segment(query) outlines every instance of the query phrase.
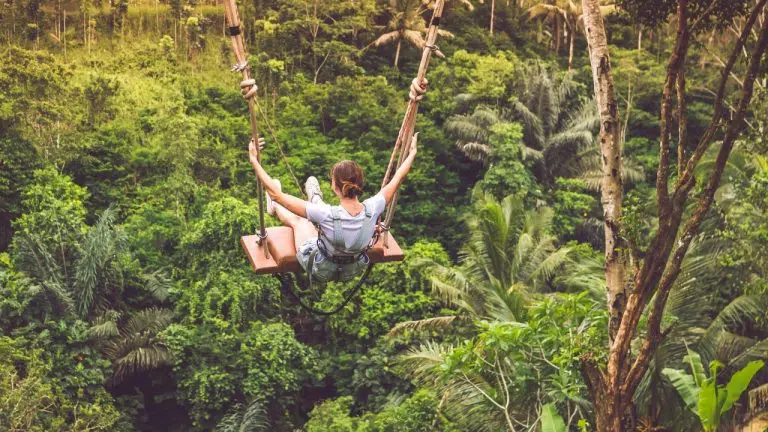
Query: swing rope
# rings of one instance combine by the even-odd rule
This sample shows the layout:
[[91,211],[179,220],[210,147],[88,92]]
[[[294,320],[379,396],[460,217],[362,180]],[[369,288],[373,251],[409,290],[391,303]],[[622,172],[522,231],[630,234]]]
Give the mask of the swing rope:
[[[404,118],[387,167],[382,184],[382,188],[389,182],[396,171],[402,164],[409,151],[411,142],[414,136],[415,124],[419,103],[423,96],[411,91],[409,95],[409,101]],[[413,82],[417,86],[421,86],[424,81],[432,54],[438,50],[436,43],[440,21],[444,6],[444,0],[438,0],[435,5],[427,34],[417,75]],[[386,212],[383,223],[379,222],[383,232],[383,246],[388,248],[389,229],[396,210],[399,194],[397,190]],[[394,163],[396,156],[397,160],[396,166]]]
[[[366,268],[364,272],[352,288],[347,291],[343,298],[342,302],[334,308],[330,310],[326,310],[318,309],[306,303],[293,289],[294,284],[290,273],[279,273],[274,275],[281,282],[281,288],[291,296],[302,308],[315,315],[328,316],[336,314],[348,305],[367,280],[373,266],[372,262]],[[311,286],[311,279],[308,282],[308,291]]]
[[262,118],[263,122],[266,126],[271,136],[273,141],[276,145],[278,149],[285,166],[289,172],[302,195],[307,198],[306,194],[301,185],[293,169],[288,160],[287,156],[279,142],[276,136],[276,133],[269,120],[265,112],[262,108],[261,104],[258,103],[258,100],[255,100],[255,104]]
[[[237,63],[233,66],[232,70],[242,72],[242,82],[252,85],[246,92],[245,96],[248,106],[252,139],[255,144],[256,150],[257,160],[261,162],[261,152],[259,144],[259,133],[257,121],[255,105],[257,88],[255,85],[255,80],[251,79],[247,60],[245,47],[235,0],[224,0],[225,19],[228,24],[227,32],[230,37],[235,57]],[[257,187],[258,195],[259,221],[259,244],[264,246],[266,257],[269,258],[269,248],[263,243],[267,241],[264,211],[264,187],[260,180]]]

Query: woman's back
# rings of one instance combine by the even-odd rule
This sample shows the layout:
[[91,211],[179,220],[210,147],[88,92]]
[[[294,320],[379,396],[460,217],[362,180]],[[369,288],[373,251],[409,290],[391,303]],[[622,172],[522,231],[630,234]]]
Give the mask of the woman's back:
[[[375,228],[375,222],[386,209],[386,202],[383,194],[378,194],[362,202],[364,207],[359,213],[352,215],[341,206],[333,206],[323,203],[314,203],[308,202],[306,208],[308,220],[318,226],[326,240],[325,245],[331,255],[335,252],[345,253],[354,253],[358,252],[367,246]],[[343,250],[337,250],[337,241],[344,244]],[[341,228],[341,235],[337,237],[337,228]]]

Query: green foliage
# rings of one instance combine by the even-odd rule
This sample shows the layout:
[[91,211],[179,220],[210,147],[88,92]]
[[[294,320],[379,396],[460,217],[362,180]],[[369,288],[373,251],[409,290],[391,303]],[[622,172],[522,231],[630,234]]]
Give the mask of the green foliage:
[[597,199],[593,196],[586,193],[586,184],[582,181],[578,179],[571,179],[557,178],[556,183],[559,189],[554,192],[554,201],[553,210],[555,215],[553,219],[553,232],[561,238],[567,238],[571,237],[575,234],[578,227],[583,226],[590,217],[597,204]]
[[[519,197],[508,196],[500,203],[488,195],[478,192],[476,197],[475,212],[467,221],[471,238],[462,250],[463,263],[459,266],[451,267],[424,260],[423,264],[435,290],[450,304],[454,304],[474,318],[513,321],[520,321],[525,318],[527,305],[537,292],[547,291],[555,277],[566,269],[566,265],[570,262],[568,247],[558,248],[555,239],[550,233],[552,214],[548,208],[526,211],[523,202]],[[566,278],[560,278],[560,284],[567,286],[571,283]],[[574,273],[569,276],[576,279],[583,275]]]
[[[527,2],[449,1],[443,16],[438,44],[446,59],[434,55],[428,72],[429,90],[418,108],[419,156],[401,191],[393,232],[408,252],[404,263],[377,266],[361,294],[339,314],[325,320],[305,313],[280,293],[274,277],[253,276],[238,239],[257,230],[256,184],[244,150],[250,136],[248,112],[228,67],[232,57],[222,8],[192,0],[145,4],[116,0],[107,5],[84,0],[76,4],[20,0],[0,8],[0,284],[0,429],[68,431],[93,430],[257,430],[444,431],[538,429],[540,414],[567,416],[572,428],[587,431],[589,409],[577,359],[586,353],[603,362],[605,331],[601,212],[598,208],[600,160],[586,44],[577,27],[578,5],[540,5],[535,11],[564,11],[534,28]],[[239,4],[251,75],[258,81],[258,128],[266,140],[264,167],[297,197],[306,176],[317,175],[327,196],[332,197],[325,173],[340,158],[359,161],[367,176],[366,194],[376,193],[402,118],[433,1],[261,0]],[[693,430],[695,419],[660,371],[683,368],[686,342],[701,353],[701,362],[722,361],[726,377],[768,354],[766,319],[766,234],[765,91],[757,87],[746,133],[734,152],[704,231],[670,296],[662,326],[667,334],[637,392],[637,410],[672,430]],[[657,228],[653,181],[658,159],[659,100],[674,21],[665,22],[675,2],[619,2],[633,14],[609,16],[610,50],[623,135],[625,195],[621,234],[643,249]],[[694,145],[709,120],[717,67],[688,67],[689,142]],[[733,41],[714,31],[703,44],[693,44],[687,63],[712,66]],[[699,28],[711,30],[745,11],[748,1],[715,4]],[[573,68],[554,50],[557,35],[574,41]],[[740,411],[732,408],[721,418],[721,429],[739,421]],[[337,302],[341,287],[331,284],[322,301]],[[709,2],[690,0],[690,12],[696,17]],[[672,136],[672,165],[676,164],[676,131]],[[495,31],[487,31],[492,7]],[[709,152],[701,165],[712,167]]]
[[[340,313],[331,317],[329,321],[330,327],[340,336],[348,336],[362,342],[369,342],[385,334],[397,323],[411,319],[423,317],[436,309],[436,302],[428,296],[428,282],[421,271],[418,260],[429,259],[446,265],[449,261],[447,254],[440,243],[420,241],[407,249],[404,262],[396,266],[389,265],[377,266],[370,277],[372,287],[367,287],[361,292],[359,306],[355,307],[350,306]],[[335,294],[336,287],[329,287],[326,297]]]
[[216,426],[215,432],[260,432],[268,430],[269,424],[263,404],[259,400],[255,400],[245,407],[241,405],[237,405],[226,415],[222,419]]
[[[705,0],[698,0],[690,2],[688,15],[702,20],[718,27],[726,26],[734,17],[742,15],[747,7],[751,6],[751,2],[743,1],[735,1],[719,3],[714,7],[710,7],[711,3]],[[619,0],[618,5],[629,12],[636,20],[646,25],[653,26],[665,21],[668,17],[676,11],[677,3],[671,0],[655,0],[652,2],[633,0]]]
[[606,315],[595,308],[596,303],[583,293],[578,295],[565,295],[549,296],[530,307],[527,322],[477,322],[477,336],[456,346],[445,344],[427,343],[403,355],[402,360],[414,379],[420,384],[432,387],[446,399],[445,407],[449,418],[474,430],[502,430],[514,418],[520,422],[537,417],[538,401],[533,395],[542,392],[544,402],[579,405],[587,393],[580,372],[579,356],[599,346],[606,330]]
[[556,407],[552,404],[546,404],[542,406],[541,423],[541,432],[566,432],[566,424],[557,412]]
[[[57,360],[46,359],[39,348],[29,349],[23,340],[5,336],[0,339],[0,429],[12,431],[80,431],[93,430],[98,431],[125,430],[121,428],[116,428],[120,415],[112,403],[110,396],[97,384],[90,395],[79,392],[69,392],[73,376],[63,382],[55,369]],[[76,376],[85,368],[81,362],[70,374]]]
[[305,427],[307,432],[407,432],[421,430],[431,430],[445,432],[454,431],[452,425],[443,418],[439,411],[439,402],[435,395],[427,391],[422,390],[415,393],[410,397],[399,404],[386,407],[378,413],[370,413],[360,417],[350,417],[352,398],[348,397],[342,397],[324,402],[318,406],[312,411],[310,420]]
[[[14,228],[19,235],[34,236],[41,242],[52,245],[51,250],[71,249],[86,231],[85,220],[86,212],[84,201],[87,197],[87,190],[73,183],[70,177],[58,173],[52,166],[43,169],[34,171],[32,183],[22,194],[22,211],[25,213],[14,222]],[[65,260],[64,255],[58,259]]]
[[[173,355],[173,372],[178,385],[177,398],[188,410],[195,430],[202,430],[213,427],[217,421],[235,401],[246,399],[279,402],[286,411],[295,404],[295,395],[304,383],[323,377],[318,365],[317,352],[297,341],[291,328],[282,323],[268,324],[254,322],[246,331],[238,332],[224,326],[171,324],[161,335]],[[207,344],[199,344],[200,340],[207,340]]]
[[492,126],[489,141],[490,145],[498,156],[492,161],[483,181],[483,188],[494,196],[500,198],[509,195],[517,195],[531,199],[540,195],[540,191],[529,169],[521,162],[522,130],[521,125],[509,123],[502,123]]
[[716,431],[720,424],[722,415],[730,410],[748,387],[753,378],[764,365],[763,361],[758,360],[750,362],[743,368],[733,374],[725,386],[718,384],[718,372],[723,366],[719,361],[711,361],[709,377],[706,376],[699,354],[689,350],[686,359],[692,369],[692,375],[687,374],[680,370],[667,368],[662,371],[672,383],[685,402],[687,408],[694,412],[699,418],[704,431]]

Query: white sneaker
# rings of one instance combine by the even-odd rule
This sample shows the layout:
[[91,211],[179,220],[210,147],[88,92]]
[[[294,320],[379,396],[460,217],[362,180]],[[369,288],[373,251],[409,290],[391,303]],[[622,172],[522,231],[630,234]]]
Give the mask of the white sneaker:
[[312,203],[322,202],[323,198],[323,194],[320,188],[319,182],[316,177],[310,176],[305,183],[305,192],[308,198],[308,201]]
[[[267,194],[265,190],[266,196],[266,209],[268,214],[272,216],[275,216],[275,208],[277,204],[273,202],[268,193]],[[275,179],[274,180],[275,184],[276,182],[277,189],[281,191],[281,184],[279,180]]]

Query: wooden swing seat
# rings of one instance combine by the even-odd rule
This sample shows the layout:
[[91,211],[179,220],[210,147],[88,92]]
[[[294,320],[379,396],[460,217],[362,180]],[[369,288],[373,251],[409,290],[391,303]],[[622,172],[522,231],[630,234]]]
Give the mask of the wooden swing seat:
[[[297,273],[303,271],[296,257],[296,251],[293,231],[290,227],[280,226],[267,228],[266,239],[259,245],[259,235],[242,236],[240,242],[256,274],[290,273]],[[377,241],[369,250],[367,254],[372,263],[381,263],[399,261],[404,260],[404,254],[392,235],[388,234],[388,247],[383,246],[383,236],[378,237]],[[269,253],[269,259],[266,253],[267,249]]]

